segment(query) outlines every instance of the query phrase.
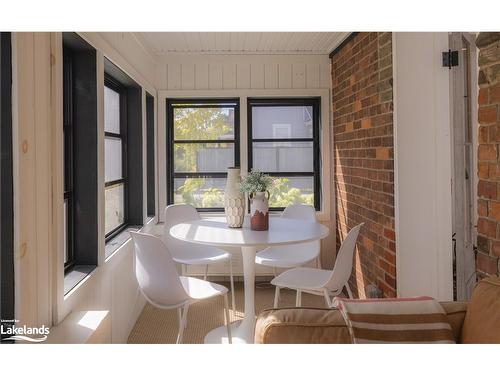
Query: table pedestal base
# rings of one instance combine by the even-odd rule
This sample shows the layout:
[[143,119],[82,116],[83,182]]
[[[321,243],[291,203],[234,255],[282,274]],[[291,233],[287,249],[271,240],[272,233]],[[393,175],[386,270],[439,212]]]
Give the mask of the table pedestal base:
[[[231,324],[232,344],[250,344],[254,342],[254,329],[253,324],[249,329],[243,325],[243,321],[239,321]],[[221,326],[211,331],[205,336],[204,341],[205,344],[228,344],[227,330],[226,326]]]

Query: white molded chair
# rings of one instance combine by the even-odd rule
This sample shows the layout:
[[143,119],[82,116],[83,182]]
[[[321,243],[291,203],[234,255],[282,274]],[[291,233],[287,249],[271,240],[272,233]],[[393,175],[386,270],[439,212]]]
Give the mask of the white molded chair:
[[204,280],[207,280],[208,267],[209,265],[227,261],[229,264],[232,306],[233,311],[235,311],[234,283],[232,267],[231,254],[228,252],[211,246],[191,243],[175,239],[169,233],[171,228],[175,225],[187,221],[200,220],[201,218],[198,212],[192,205],[184,204],[174,204],[166,207],[165,212],[165,219],[163,240],[172,255],[174,261],[182,265],[184,275],[186,265],[204,265]]
[[337,256],[333,270],[326,270],[311,268],[296,268],[286,271],[273,279],[271,284],[276,286],[274,308],[278,307],[281,288],[287,288],[296,290],[296,306],[301,307],[301,293],[303,292],[318,295],[323,295],[326,303],[328,307],[332,307],[332,299],[341,293],[344,287],[347,289],[349,298],[353,298],[348,282],[352,271],[353,255],[360,228],[365,223],[362,223],[351,229],[341,246]]
[[190,305],[199,301],[218,296],[224,296],[225,323],[227,328],[229,343],[232,343],[227,293],[228,289],[221,285],[190,277],[179,276],[174,262],[170,253],[161,239],[149,234],[130,232],[135,244],[134,270],[141,292],[149,303],[158,308],[165,309],[178,309],[179,329],[176,343],[182,343],[184,329],[186,329],[188,309]]
[[[256,263],[259,264],[272,267],[276,277],[276,268],[292,268],[301,266],[313,260],[316,260],[316,267],[320,268],[319,260],[320,252],[320,240],[300,244],[270,247],[261,251],[256,254]],[[313,206],[298,204],[293,204],[286,207],[281,216],[284,218],[302,220],[312,222],[316,222],[316,212]]]

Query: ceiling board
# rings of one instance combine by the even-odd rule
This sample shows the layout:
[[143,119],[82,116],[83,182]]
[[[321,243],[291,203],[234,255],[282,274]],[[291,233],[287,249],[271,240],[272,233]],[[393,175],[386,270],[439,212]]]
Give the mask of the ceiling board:
[[171,54],[199,53],[214,54],[328,54],[344,39],[350,34],[343,32],[218,32],[140,32],[135,34],[150,53],[159,56]]

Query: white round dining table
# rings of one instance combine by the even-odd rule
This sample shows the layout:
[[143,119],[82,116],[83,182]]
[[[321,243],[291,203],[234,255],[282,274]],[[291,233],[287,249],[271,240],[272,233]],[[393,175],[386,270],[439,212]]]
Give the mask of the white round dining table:
[[[254,231],[250,229],[248,217],[246,217],[242,228],[229,228],[224,217],[218,217],[181,223],[170,228],[170,235],[176,239],[193,243],[204,244],[216,247],[237,247],[241,249],[243,262],[244,284],[244,319],[231,324],[232,343],[254,343],[255,313],[254,299],[255,277],[255,256],[257,251],[270,246],[275,246],[295,244],[323,239],[328,235],[329,229],[322,224],[300,220],[270,217],[269,231]],[[221,326],[209,332],[204,339],[204,343],[228,343],[226,326]]]

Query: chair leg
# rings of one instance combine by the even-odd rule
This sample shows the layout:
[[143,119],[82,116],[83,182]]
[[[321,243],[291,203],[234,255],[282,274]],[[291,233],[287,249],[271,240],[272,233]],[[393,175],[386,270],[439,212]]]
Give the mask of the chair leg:
[[227,292],[224,296],[224,300],[225,320],[225,324],[227,328],[228,339],[228,343],[231,344],[232,344],[231,325],[229,311],[228,301]]
[[234,281],[232,265],[232,258],[229,258],[229,262],[230,280],[231,293],[232,305],[232,309],[234,313],[236,313],[235,304],[235,300]]
[[183,334],[187,324],[186,323],[187,318],[188,306],[184,307],[181,307],[177,309],[178,313],[179,323],[179,329],[176,344],[181,344],[183,340]]
[[349,297],[351,299],[353,299],[353,295],[348,282],[347,282],[345,286]]
[[208,265],[209,264],[205,265],[204,275],[204,279],[205,281],[207,280],[208,270]]
[[184,315],[185,313],[184,320],[184,329],[188,328],[187,327],[187,320],[189,305],[186,305],[184,309]]
[[316,267],[317,269],[321,269],[321,266],[320,257],[319,255],[316,259]]
[[279,304],[280,294],[280,287],[276,285],[275,290],[274,304],[273,306],[274,308],[278,308]]
[[296,292],[296,307],[301,307],[301,292],[302,291],[298,290]]

